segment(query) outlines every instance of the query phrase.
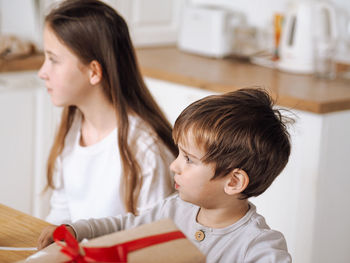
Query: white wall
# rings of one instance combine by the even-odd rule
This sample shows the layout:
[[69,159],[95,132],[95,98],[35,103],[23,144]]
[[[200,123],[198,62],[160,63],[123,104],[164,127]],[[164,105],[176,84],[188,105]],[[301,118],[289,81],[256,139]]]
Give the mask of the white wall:
[[[260,27],[266,25],[272,21],[273,14],[277,12],[283,13],[287,10],[289,2],[308,1],[310,0],[263,0],[265,1],[257,0],[219,0],[189,0],[190,3],[197,4],[209,4],[221,6],[225,6],[237,11],[241,11],[247,15],[248,21],[251,25]],[[350,15],[350,1],[346,0],[333,0],[329,1],[333,3],[341,9],[347,11]]]
[[190,0],[191,3],[196,4],[215,4],[215,5],[228,7],[236,11],[243,12],[247,17],[248,23],[254,26],[260,26],[258,27],[264,26],[271,22],[272,22],[272,17],[275,12],[284,12],[286,4],[288,0],[263,0],[265,1],[257,0],[234,0],[236,1],[228,0]]
[[34,0],[0,0],[0,34],[15,34],[22,37],[26,40],[34,41],[36,43],[41,40],[40,33],[39,21],[35,14],[36,14]]
[[[189,3],[200,5],[211,5],[227,7],[237,12],[241,12],[245,14],[248,24],[256,27],[260,29],[264,32],[265,36],[262,36],[265,42],[263,44],[264,48],[273,48],[273,15],[276,13],[285,14],[287,11],[290,3],[296,2],[311,1],[309,0],[263,0],[265,1],[257,0],[214,0],[188,0]],[[321,1],[327,1],[333,3],[337,13],[337,21],[339,33],[339,39],[337,49],[336,61],[347,63],[350,63],[350,50],[348,46],[346,48],[345,37],[346,29],[348,34],[348,45],[350,46],[350,0],[318,0]],[[347,19],[349,19],[349,25],[345,24]]]
[[[41,32],[43,15],[48,7],[57,0],[0,0],[0,33],[15,34],[26,39],[34,41],[40,48],[42,40]],[[277,12],[282,14],[286,12],[288,4],[292,0],[248,0],[187,0],[188,3],[201,4],[214,4],[220,6],[225,6],[234,10],[245,14],[250,25],[269,30],[273,30],[273,14]],[[152,0],[134,0],[135,6],[150,6],[149,10],[154,10],[154,12],[145,11],[146,20],[152,18],[153,13],[158,15],[157,21],[164,16],[169,20],[170,8],[170,1],[165,1],[167,8],[161,6],[158,1]],[[343,16],[350,15],[350,1],[346,0],[331,0],[338,8],[339,13],[338,18],[340,26],[344,30]],[[136,32],[134,37],[136,41],[142,43],[146,41],[148,36],[147,32],[153,28],[146,27],[146,32],[143,27],[132,22],[128,21],[131,25],[131,30]],[[130,6],[130,0],[103,0],[113,6],[117,6],[121,8]],[[160,38],[164,38],[167,31],[176,31],[177,19],[173,19],[176,25],[170,24],[163,33],[157,35]],[[160,41],[166,43],[170,41],[174,41],[174,37],[168,37],[170,40],[165,39]],[[138,17],[144,20],[144,14]],[[175,3],[172,8],[177,9]],[[296,1],[309,1],[307,0],[293,0]],[[270,36],[272,43],[273,41],[273,36]],[[176,3],[181,0],[175,0]]]

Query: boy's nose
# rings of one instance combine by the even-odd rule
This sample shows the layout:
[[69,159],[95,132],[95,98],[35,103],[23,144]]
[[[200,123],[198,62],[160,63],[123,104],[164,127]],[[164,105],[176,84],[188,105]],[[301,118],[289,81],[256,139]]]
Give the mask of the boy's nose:
[[170,165],[170,169],[173,173],[178,174],[179,174],[179,169],[177,163],[177,159],[179,158],[176,158]]

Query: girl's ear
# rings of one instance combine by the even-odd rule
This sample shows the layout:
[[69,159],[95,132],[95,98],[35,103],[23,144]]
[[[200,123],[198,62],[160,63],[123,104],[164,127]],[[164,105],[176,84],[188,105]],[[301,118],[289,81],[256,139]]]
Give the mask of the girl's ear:
[[244,170],[236,168],[227,176],[227,178],[224,189],[225,193],[229,195],[233,195],[238,194],[244,191],[248,185],[249,183],[249,179],[248,175]]
[[100,63],[95,60],[89,63],[91,64],[89,65],[90,73],[89,72],[90,83],[91,85],[95,85],[100,83],[102,79],[102,68],[100,64]]

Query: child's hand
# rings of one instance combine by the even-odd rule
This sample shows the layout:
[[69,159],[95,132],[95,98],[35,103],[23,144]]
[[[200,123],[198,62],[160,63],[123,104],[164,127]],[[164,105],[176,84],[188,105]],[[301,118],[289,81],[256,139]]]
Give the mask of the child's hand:
[[[58,226],[54,225],[52,225],[45,228],[44,228],[39,237],[38,242],[38,246],[37,244],[38,250],[40,250],[44,248],[54,242],[53,237],[53,233]],[[75,232],[71,227],[66,225],[67,230],[75,237],[76,237]]]
[[52,243],[53,243],[53,233],[57,226],[53,225],[52,225],[44,228],[41,233],[38,240],[38,244],[37,246],[39,250],[42,249]]

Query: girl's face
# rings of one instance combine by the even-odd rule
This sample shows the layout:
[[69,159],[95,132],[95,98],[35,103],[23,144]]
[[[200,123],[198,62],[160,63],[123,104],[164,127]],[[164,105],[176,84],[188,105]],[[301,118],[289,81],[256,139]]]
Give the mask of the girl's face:
[[177,189],[182,200],[210,209],[219,206],[221,198],[224,194],[224,189],[225,177],[212,180],[210,179],[214,176],[215,168],[213,164],[204,164],[201,160],[205,153],[189,140],[186,145],[178,144],[179,154],[170,166],[170,168],[175,174],[174,178],[176,191]]
[[52,101],[55,106],[66,106],[73,105],[78,106],[86,97],[88,93],[90,85],[89,76],[89,68],[80,62],[76,55],[74,54],[58,39],[49,26],[46,25],[44,31],[43,40],[44,38],[44,44],[45,60],[38,74],[41,79],[45,80],[45,84]]

